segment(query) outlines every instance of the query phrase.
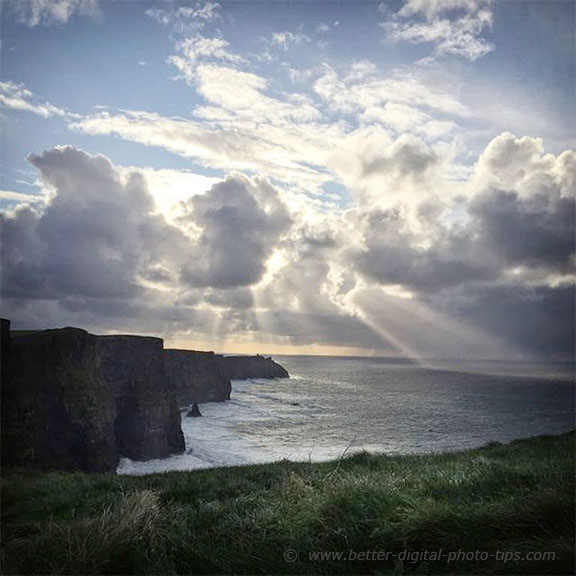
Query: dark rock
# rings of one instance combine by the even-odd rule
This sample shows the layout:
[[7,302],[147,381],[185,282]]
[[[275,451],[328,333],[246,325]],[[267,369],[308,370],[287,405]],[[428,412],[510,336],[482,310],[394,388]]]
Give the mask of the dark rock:
[[109,385],[117,405],[117,412],[114,424],[119,453],[134,460],[145,460],[164,457],[184,450],[184,439],[180,425],[180,414],[176,399],[164,369],[163,344],[162,339],[136,336],[106,336],[97,338],[101,361],[100,369]]
[[270,357],[266,357],[259,355],[254,356],[217,356],[217,360],[225,374],[231,379],[266,378],[288,378],[289,374],[282,366],[275,362]]
[[5,319],[0,317],[1,339],[1,343],[2,347],[1,350],[9,353],[10,343],[10,320]]
[[10,332],[10,321],[1,320],[1,458],[3,467],[16,466],[48,470],[115,471],[120,456],[141,460],[164,457],[185,450],[178,406],[193,405],[188,415],[201,416],[197,403],[229,400],[231,390],[230,379],[288,377],[286,370],[269,358],[258,356],[223,357],[207,352],[164,350],[162,339],[134,336],[96,336],[75,327],[55,330]]
[[49,469],[93,471],[115,471],[120,455],[140,460],[165,456],[185,450],[177,404],[163,371],[162,340],[136,337],[97,337],[75,327],[37,332],[11,339],[11,350],[2,384],[2,465]]
[[10,321],[6,319],[1,318],[0,321],[1,334],[0,347],[0,355],[1,373],[0,380],[5,382],[8,375],[8,360],[10,355],[11,349],[10,326]]
[[202,417],[202,415],[200,411],[197,403],[193,403],[191,407],[186,416],[189,417]]
[[179,406],[188,406],[194,403],[219,402],[230,400],[231,386],[230,380],[224,373],[213,352],[203,352],[166,349],[163,354],[166,375],[175,392]]
[[2,466],[19,466],[48,469],[95,471],[113,471],[119,462],[114,429],[116,407],[107,383],[98,369],[99,361],[97,337],[74,327],[58,330],[49,330],[22,337],[12,337],[7,378],[2,381]]

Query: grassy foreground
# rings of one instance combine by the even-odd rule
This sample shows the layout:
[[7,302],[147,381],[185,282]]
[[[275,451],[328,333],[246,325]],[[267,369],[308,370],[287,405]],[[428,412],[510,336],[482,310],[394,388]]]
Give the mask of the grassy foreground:
[[464,574],[574,574],[574,433],[556,437],[542,437],[452,454],[387,457],[362,453],[332,463],[284,463],[134,477],[53,473],[47,474],[11,473],[2,479],[2,573],[7,574]]

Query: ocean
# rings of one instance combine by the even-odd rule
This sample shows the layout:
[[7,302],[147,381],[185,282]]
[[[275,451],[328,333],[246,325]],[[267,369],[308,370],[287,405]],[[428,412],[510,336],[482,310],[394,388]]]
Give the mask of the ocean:
[[563,433],[575,428],[575,373],[573,364],[444,361],[421,366],[405,359],[274,356],[291,374],[290,379],[233,381],[230,402],[200,404],[203,418],[188,418],[182,413],[182,426],[186,441],[186,453],[143,463],[122,458],[118,468],[119,474],[140,474],[267,462],[285,459],[301,461],[320,461],[363,450],[391,454],[426,453],[452,451],[480,446],[490,442],[505,442],[537,435]]

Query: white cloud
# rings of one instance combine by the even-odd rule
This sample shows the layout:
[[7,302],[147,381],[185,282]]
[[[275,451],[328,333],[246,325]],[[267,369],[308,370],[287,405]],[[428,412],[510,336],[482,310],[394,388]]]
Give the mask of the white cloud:
[[185,6],[181,7],[176,10],[176,15],[183,18],[193,19],[197,19],[205,21],[212,21],[219,18],[219,11],[221,8],[220,4],[213,2],[204,2],[193,6]]
[[320,22],[316,28],[316,32],[320,34],[325,35],[327,34],[335,28],[339,26],[340,22],[338,21],[333,21],[332,23]]
[[30,27],[40,26],[62,25],[67,23],[70,19],[76,15],[97,18],[101,15],[100,5],[98,0],[17,0],[19,1],[7,3],[15,13],[18,21]]
[[[289,214],[276,189],[264,179],[234,174],[207,187],[209,179],[202,180],[196,175],[182,175],[190,186],[187,195],[179,189],[180,211],[169,221],[160,212],[147,182],[157,187],[156,198],[162,193],[163,183],[174,181],[174,173],[117,167],[104,156],[93,156],[69,146],[55,148],[40,155],[30,155],[29,161],[41,171],[44,186],[52,191],[43,210],[39,211],[23,204],[3,215],[3,261],[6,266],[5,292],[14,297],[22,289],[25,293],[57,297],[72,295],[93,298],[137,298],[150,283],[169,286],[224,287],[244,286],[257,283],[265,271],[265,264],[277,241],[290,225]],[[9,193],[1,195],[13,200],[23,197]]]
[[24,86],[24,84],[7,81],[0,83],[0,105],[5,108],[15,110],[30,112],[45,118],[56,116],[70,116],[70,114],[64,110],[48,103],[34,103],[35,97],[33,93]]
[[286,51],[292,46],[297,46],[307,42],[311,41],[310,37],[300,32],[295,33],[288,31],[279,32],[273,33],[270,42],[275,45]]
[[530,183],[535,179],[537,185],[542,185],[541,178],[542,174],[549,174],[555,167],[557,160],[559,164],[554,173],[565,171],[559,165],[569,158],[574,159],[574,153],[566,152],[558,160],[551,154],[544,154],[542,139],[526,137],[517,139],[512,133],[505,132],[492,140],[481,154],[476,171],[476,177],[480,186],[496,188],[507,190],[515,189],[520,191],[523,195],[532,193]]
[[281,98],[267,95],[269,85],[267,80],[255,74],[224,66],[203,64],[196,68],[195,85],[198,93],[204,97],[208,105],[194,109],[196,119],[168,118],[148,112],[126,111],[117,113],[103,112],[70,123],[71,128],[92,134],[111,134],[148,145],[159,146],[178,154],[197,159],[206,167],[243,170],[259,170],[273,177],[288,181],[300,181],[307,189],[331,178],[326,171],[326,160],[342,135],[342,127],[339,123],[323,122],[322,115],[310,98],[302,94],[283,94]]
[[29,157],[30,162],[40,170],[45,185],[53,191],[45,208],[40,212],[22,206],[3,216],[3,262],[5,266],[4,290],[7,296],[28,295],[34,297],[56,298],[68,295],[89,298],[132,298],[142,292],[137,280],[138,273],[150,266],[171,261],[171,253],[165,253],[168,247],[175,252],[183,237],[177,230],[166,225],[161,217],[154,214],[154,203],[139,173],[132,173],[124,181],[109,160],[102,156],[92,156],[70,147],[63,147]]
[[184,78],[188,83],[192,83],[195,78],[197,66],[202,62],[218,61],[236,64],[245,62],[244,58],[229,51],[229,43],[221,38],[207,38],[200,35],[196,35],[177,43],[176,48],[180,54],[170,56],[167,61],[174,66],[182,73]]
[[490,0],[438,0],[427,2],[420,0],[408,0],[392,19],[386,20],[381,24],[389,40],[396,41],[404,41],[412,43],[429,43],[435,46],[434,57],[451,55],[463,57],[473,61],[492,51],[495,47],[483,38],[483,33],[492,27],[493,17]]
[[[576,153],[566,151],[557,157],[543,153],[540,140],[527,138],[516,139],[513,135],[504,133],[490,142],[479,159],[467,197],[445,197],[437,181],[435,189],[426,191],[426,186],[435,181],[428,174],[435,164],[435,158],[416,142],[397,142],[375,154],[373,145],[360,152],[365,162],[376,154],[370,164],[383,171],[383,190],[396,190],[404,186],[399,203],[379,206],[376,198],[359,205],[356,229],[364,235],[354,258],[362,274],[382,284],[403,285],[422,293],[465,284],[511,282],[521,285],[527,280],[532,285],[550,286],[562,278],[567,281],[573,272],[575,250],[573,237],[576,217],[574,191],[569,189]],[[411,190],[418,200],[411,208],[403,203]]]
[[349,113],[356,111],[361,113],[366,110],[384,106],[389,102],[433,111],[438,113],[464,117],[469,115],[467,108],[450,92],[442,89],[413,74],[405,73],[397,73],[389,77],[382,76],[370,63],[361,62],[351,68],[348,74],[341,75],[334,69],[326,64],[324,74],[314,83],[314,91],[333,109],[340,112]]
[[[309,77],[316,76],[311,94],[304,91],[287,93],[279,91],[273,80],[254,73],[215,63],[196,63],[188,79],[206,103],[193,109],[193,119],[164,117],[158,114],[140,111],[105,111],[70,122],[70,128],[90,134],[109,134],[151,146],[157,146],[197,161],[207,167],[228,170],[258,171],[289,183],[297,183],[307,191],[316,191],[323,182],[340,179],[352,188],[358,184],[350,179],[361,173],[349,166],[356,153],[351,147],[355,141],[363,149],[366,136],[379,126],[382,134],[392,137],[408,132],[426,141],[445,164],[455,155],[456,124],[453,119],[469,115],[468,109],[454,95],[425,78],[399,72],[387,78],[369,61],[358,61],[339,73],[328,65],[314,70]],[[347,119],[335,119],[342,111],[349,115]]]
[[265,91],[269,86],[269,82],[261,76],[227,67],[208,65],[204,65],[198,68],[198,77],[197,90],[207,101],[220,107],[224,110],[234,113],[236,117],[240,116],[256,122],[278,123],[295,122],[309,122],[319,119],[321,115],[309,98],[302,94],[287,94],[284,99],[276,98],[266,95]]
[[15,202],[21,204],[30,204],[45,203],[47,199],[46,195],[40,195],[28,194],[12,191],[4,190],[0,190],[0,202],[4,201],[11,202]]
[[166,26],[171,25],[175,26],[178,30],[183,31],[190,29],[200,29],[204,27],[206,23],[212,22],[219,19],[221,6],[219,3],[211,2],[196,2],[188,5],[175,8],[172,4],[167,4],[168,8],[153,8],[146,10],[146,15],[161,24]]
[[[292,150],[288,148],[289,142],[283,141],[279,136],[284,131],[279,127],[266,127],[266,130],[260,130],[256,127],[247,132],[239,131],[225,125],[214,128],[205,122],[197,122],[174,118],[167,118],[153,113],[124,111],[114,114],[103,112],[71,123],[70,127],[83,133],[116,135],[127,140],[150,146],[157,146],[182,156],[194,159],[207,167],[228,170],[258,170],[285,181],[300,181],[306,186],[316,185],[330,178],[319,169],[314,169],[304,164],[301,150]],[[295,146],[300,140],[297,128],[284,132],[283,138],[295,140]],[[316,154],[325,156],[328,151],[313,147],[312,142],[309,146]],[[320,133],[314,146],[320,146],[323,138]]]

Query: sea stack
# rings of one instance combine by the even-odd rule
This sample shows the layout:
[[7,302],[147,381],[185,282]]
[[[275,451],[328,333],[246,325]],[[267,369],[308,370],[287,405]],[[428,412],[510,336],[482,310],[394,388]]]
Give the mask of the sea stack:
[[190,408],[190,409],[187,414],[187,417],[202,417],[202,415],[200,411],[197,403],[193,403]]

